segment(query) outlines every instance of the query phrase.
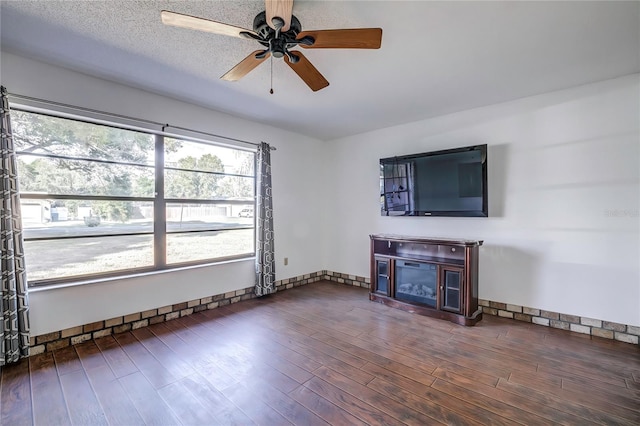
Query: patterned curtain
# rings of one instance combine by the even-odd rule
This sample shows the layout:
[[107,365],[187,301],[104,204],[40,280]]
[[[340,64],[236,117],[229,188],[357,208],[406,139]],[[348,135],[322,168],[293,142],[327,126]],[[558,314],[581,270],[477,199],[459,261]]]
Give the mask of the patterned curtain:
[[256,277],[255,294],[258,296],[264,296],[276,292],[275,279],[274,241],[273,220],[272,195],[271,177],[270,150],[269,144],[262,142],[258,148],[257,157],[257,168],[256,172],[257,180],[256,188],[257,194],[257,205],[256,218],[257,222],[256,241]]
[[0,294],[2,302],[0,337],[0,366],[17,361],[29,355],[29,334],[28,301],[25,271],[20,206],[16,168],[16,156],[14,151],[9,112],[9,106],[6,89],[1,86],[1,137],[0,153],[2,165],[0,173],[0,191],[2,196],[0,214],[0,245],[1,283]]

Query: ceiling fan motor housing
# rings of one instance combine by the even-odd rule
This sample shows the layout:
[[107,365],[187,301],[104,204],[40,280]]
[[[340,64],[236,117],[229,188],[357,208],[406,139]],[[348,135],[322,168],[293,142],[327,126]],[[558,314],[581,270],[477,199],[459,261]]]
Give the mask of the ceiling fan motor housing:
[[[268,25],[265,11],[258,13],[254,19],[253,26],[254,31],[265,39],[269,40],[268,39],[275,36],[276,31],[272,27]],[[291,15],[290,26],[289,30],[281,33],[283,35],[295,41],[295,39],[302,29],[300,21],[293,15]]]
[[289,30],[285,32],[281,32],[274,29],[268,25],[265,11],[258,13],[254,19],[253,26],[254,31],[264,40],[258,40],[262,45],[266,47],[268,52],[272,54],[275,58],[280,58],[286,55],[290,56],[288,49],[296,46],[302,42],[296,38],[302,29],[300,21],[293,15],[291,15]]

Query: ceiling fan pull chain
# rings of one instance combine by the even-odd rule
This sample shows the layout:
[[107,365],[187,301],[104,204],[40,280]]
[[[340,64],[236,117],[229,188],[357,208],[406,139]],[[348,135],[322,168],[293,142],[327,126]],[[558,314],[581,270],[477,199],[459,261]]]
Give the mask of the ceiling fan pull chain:
[[270,94],[272,94],[274,93],[273,88],[273,56],[270,56],[270,69],[271,67],[270,76],[270,86],[271,86],[270,90]]

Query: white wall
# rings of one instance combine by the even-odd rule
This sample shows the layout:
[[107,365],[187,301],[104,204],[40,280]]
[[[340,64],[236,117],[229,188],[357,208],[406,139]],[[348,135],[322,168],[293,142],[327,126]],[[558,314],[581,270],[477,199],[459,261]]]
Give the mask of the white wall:
[[[321,146],[318,140],[238,118],[107,81],[38,62],[2,51],[1,58],[1,71],[2,83],[10,92],[174,125],[256,142],[265,141],[278,148],[272,154],[276,243],[277,280],[322,270],[322,245],[317,243],[322,237],[322,213],[319,207],[324,184],[321,178],[322,164],[311,160],[322,157]],[[104,283],[30,292],[30,314],[32,334],[36,335],[180,302],[252,286],[254,282],[254,262],[249,260],[110,281]],[[282,257],[289,257],[289,266],[283,266]]]
[[[640,185],[640,108],[639,75],[617,79],[386,129],[330,142],[331,173],[326,176],[328,187],[336,188],[326,209],[327,223],[325,245],[326,269],[365,276],[369,274],[369,233],[381,233],[482,239],[479,293],[485,299],[640,326]],[[378,158],[484,143],[488,144],[490,218],[381,217],[379,211]]]
[[[278,148],[272,155],[278,280],[323,269],[369,276],[369,233],[379,233],[474,238],[486,241],[481,250],[480,293],[481,298],[640,326],[640,217],[639,79],[637,75],[368,133],[327,143],[309,138],[3,52],[1,56],[1,82],[12,92],[152,120],[253,141],[263,140]],[[30,292],[32,331],[35,335],[253,285],[253,259],[114,281],[100,284]],[[489,180],[490,218],[428,218],[380,217],[379,213],[378,158],[482,143],[489,143]],[[283,266],[282,258],[289,257],[289,266]]]

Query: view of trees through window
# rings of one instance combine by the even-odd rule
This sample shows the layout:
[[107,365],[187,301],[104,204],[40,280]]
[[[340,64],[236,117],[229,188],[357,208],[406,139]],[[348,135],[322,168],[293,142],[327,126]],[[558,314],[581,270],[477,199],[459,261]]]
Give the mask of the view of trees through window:
[[18,154],[18,170],[25,243],[27,278],[32,283],[46,283],[74,277],[123,271],[161,269],[168,266],[207,262],[216,259],[252,255],[254,251],[254,221],[253,214],[255,181],[253,152],[210,144],[177,139],[37,113],[13,110],[11,114],[15,148]]

